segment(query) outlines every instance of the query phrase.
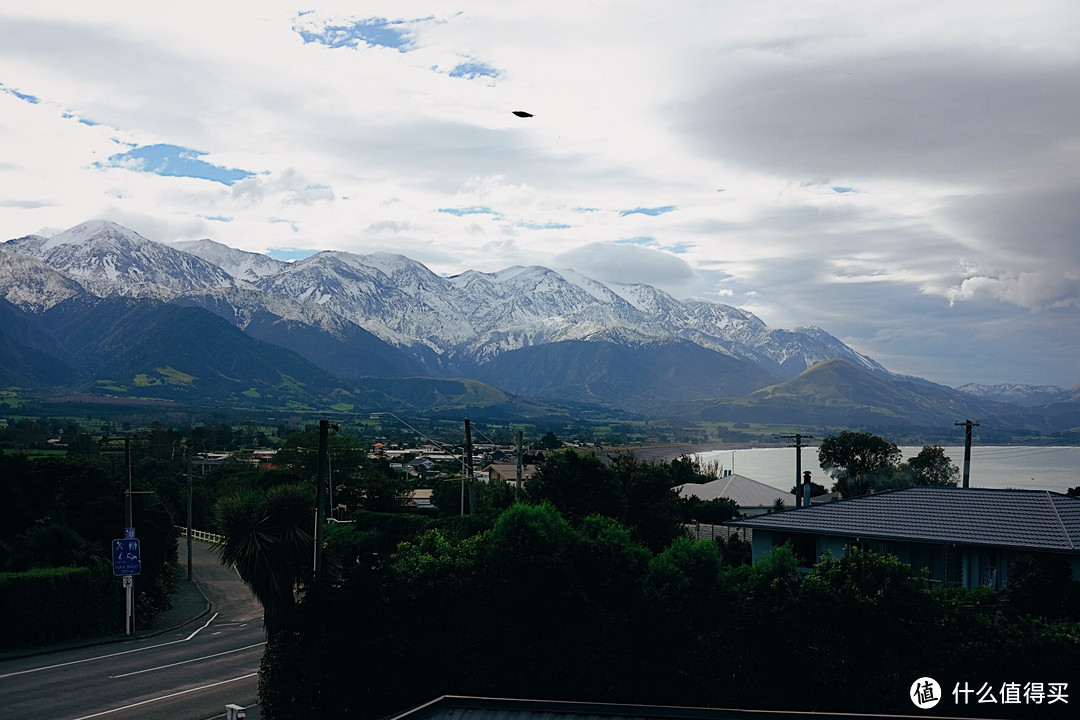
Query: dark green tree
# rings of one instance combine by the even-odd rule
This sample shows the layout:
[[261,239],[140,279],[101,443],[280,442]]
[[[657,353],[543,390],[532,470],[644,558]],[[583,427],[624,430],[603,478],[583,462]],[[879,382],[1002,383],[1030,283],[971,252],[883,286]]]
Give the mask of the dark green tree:
[[1060,556],[1041,554],[1019,556],[1009,568],[1009,577],[1004,594],[1011,608],[1018,613],[1048,618],[1080,618],[1080,583],[1073,578],[1068,563]]
[[902,453],[896,445],[870,433],[845,431],[837,435],[824,438],[819,449],[820,467],[835,480],[833,490],[841,492],[845,497],[859,496],[892,487]]
[[310,576],[313,551],[313,532],[314,494],[312,488],[305,484],[286,484],[272,487],[265,491],[251,490],[221,498],[215,506],[217,525],[226,539],[217,547],[220,563],[234,567],[264,607],[264,623],[269,633],[280,629],[286,615],[294,606],[294,593],[297,585]]
[[536,445],[543,450],[554,450],[562,447],[562,443],[552,431],[548,431],[539,441]]
[[924,446],[918,454],[900,465],[897,474],[899,482],[909,486],[930,486],[939,487],[956,486],[960,473],[959,469],[945,453],[944,449],[939,446]]
[[615,471],[595,454],[582,455],[572,451],[550,453],[524,488],[526,497],[532,503],[548,502],[573,524],[589,515],[600,514],[616,518],[623,517],[625,510],[625,496]]
[[682,524],[682,509],[683,502],[674,488],[672,465],[667,463],[653,463],[638,461],[632,453],[619,453],[611,458],[611,466],[620,485],[624,499],[622,515],[613,515],[629,528],[635,540],[655,551],[664,548],[676,538],[686,534]]

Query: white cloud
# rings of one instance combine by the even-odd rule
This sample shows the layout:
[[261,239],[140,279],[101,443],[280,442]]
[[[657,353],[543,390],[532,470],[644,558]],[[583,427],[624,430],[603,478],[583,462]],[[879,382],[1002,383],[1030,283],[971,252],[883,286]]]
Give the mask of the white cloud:
[[591,243],[553,257],[553,266],[572,268],[594,279],[630,284],[641,283],[650,284],[678,295],[684,295],[681,291],[697,281],[698,277],[690,266],[680,258],[665,252],[631,244],[601,243]]
[[300,204],[309,205],[322,201],[334,201],[334,191],[329,187],[312,181],[304,177],[293,168],[287,168],[273,177],[252,176],[236,182],[231,189],[233,198],[243,203],[257,203],[272,198],[277,202],[284,205]]
[[[581,272],[657,284],[676,294],[712,297],[753,310],[773,326],[819,325],[881,359],[940,379],[961,366],[971,377],[1074,385],[1080,338],[1070,314],[1080,295],[1080,205],[1080,46],[1074,41],[1080,6],[1067,0],[1043,0],[1037,8],[994,0],[903,4],[777,1],[745,4],[690,0],[672,5],[633,0],[617,5],[550,0],[544,6],[477,0],[468,3],[319,0],[214,3],[204,0],[158,7],[113,0],[101,3],[9,3],[0,9],[0,92],[0,229],[8,237],[108,216],[158,240],[207,237],[248,250],[289,247],[402,252],[446,273],[573,261]],[[106,167],[108,158],[155,144],[193,148],[207,164],[254,173],[232,186]],[[1006,329],[1031,345],[1025,355],[1006,357],[999,345]],[[333,26],[340,43],[305,42],[305,35]],[[951,344],[911,331],[928,327],[964,341]],[[975,353],[978,364],[947,361]],[[439,212],[484,207],[485,214]]]

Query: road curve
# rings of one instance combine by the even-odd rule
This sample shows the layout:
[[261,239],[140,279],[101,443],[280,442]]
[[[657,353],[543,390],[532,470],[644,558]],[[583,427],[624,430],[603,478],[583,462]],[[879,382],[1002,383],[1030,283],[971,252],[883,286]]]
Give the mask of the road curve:
[[[224,715],[226,703],[250,707],[257,701],[257,674],[265,643],[261,607],[233,569],[222,567],[208,544],[196,541],[193,545],[192,566],[194,578],[211,603],[211,613],[181,627],[150,637],[139,637],[91,646],[63,649],[33,656],[0,661],[0,715],[7,720],[47,718],[51,720],[129,719],[153,717],[157,720],[200,720]],[[186,558],[186,545],[180,555]]]

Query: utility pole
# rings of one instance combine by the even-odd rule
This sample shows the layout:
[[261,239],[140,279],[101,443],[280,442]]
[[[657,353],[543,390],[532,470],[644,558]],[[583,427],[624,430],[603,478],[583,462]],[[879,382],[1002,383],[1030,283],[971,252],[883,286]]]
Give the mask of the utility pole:
[[[801,457],[802,441],[805,439],[813,439],[815,436],[804,435],[797,433],[793,435],[781,435],[780,438],[787,439],[794,439],[796,451],[796,474],[795,485],[796,507],[809,506],[810,486],[808,483],[804,486],[801,467]],[[803,496],[805,493],[805,504]]]
[[515,499],[519,499],[522,486],[523,464],[523,430],[518,430],[517,457],[516,480]]
[[192,458],[188,457],[187,480],[188,497],[187,500],[187,521],[186,534],[187,556],[187,580],[191,582],[193,578],[192,563]]
[[[101,444],[123,439],[125,454],[127,479],[128,485],[126,492],[125,523],[125,539],[134,539],[136,536],[133,524],[132,489],[132,472],[131,441],[134,435],[116,436],[111,437],[106,435],[101,438]],[[134,635],[135,625],[135,608],[134,575],[124,575],[123,579],[125,590],[125,634],[129,636]]]
[[464,421],[465,435],[465,445],[468,480],[470,514],[475,513],[476,509],[476,505],[475,490],[473,472],[473,460],[471,430],[470,420],[466,417]]
[[328,474],[328,435],[330,428],[338,431],[338,426],[330,424],[328,420],[321,420],[319,424],[317,474],[316,504],[315,515],[313,572],[317,581],[322,573],[322,547],[324,535],[325,502],[326,492],[325,487]]
[[963,422],[954,422],[955,426],[965,426],[965,447],[962,488],[969,488],[970,467],[972,440],[972,428],[981,425],[977,422],[973,422],[969,419]]

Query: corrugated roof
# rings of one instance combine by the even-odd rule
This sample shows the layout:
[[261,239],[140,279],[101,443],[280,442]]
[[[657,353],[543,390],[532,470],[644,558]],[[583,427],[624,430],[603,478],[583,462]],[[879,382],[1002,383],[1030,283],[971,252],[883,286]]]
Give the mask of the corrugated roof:
[[844,536],[1005,547],[1058,552],[1080,552],[1080,499],[1047,491],[974,488],[940,488],[918,487],[887,492],[753,518],[729,521],[729,525],[770,530]]

